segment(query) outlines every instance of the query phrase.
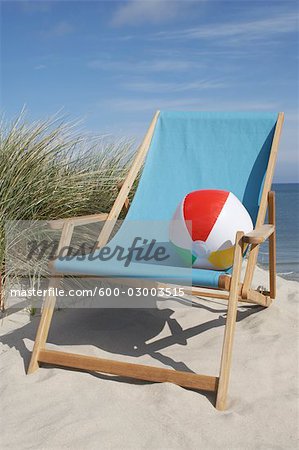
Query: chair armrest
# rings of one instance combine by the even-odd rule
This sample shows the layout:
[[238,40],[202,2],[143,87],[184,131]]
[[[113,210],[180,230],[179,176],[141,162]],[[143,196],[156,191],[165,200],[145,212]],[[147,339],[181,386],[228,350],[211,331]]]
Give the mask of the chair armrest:
[[51,229],[57,230],[62,229],[65,224],[65,223],[69,223],[73,225],[74,226],[87,225],[87,224],[99,222],[104,221],[107,219],[108,215],[107,213],[100,213],[102,214],[97,214],[82,216],[80,216],[72,218],[62,219],[52,220],[48,221],[48,225],[49,225]]
[[250,244],[260,244],[264,242],[269,236],[273,234],[275,230],[275,226],[270,224],[265,224],[258,227],[252,231],[248,233],[243,236],[243,242]]

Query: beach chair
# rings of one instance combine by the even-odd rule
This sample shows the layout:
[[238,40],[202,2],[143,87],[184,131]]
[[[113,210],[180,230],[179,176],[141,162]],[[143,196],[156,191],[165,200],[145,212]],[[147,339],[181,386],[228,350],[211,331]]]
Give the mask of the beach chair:
[[[124,206],[128,207],[128,195],[140,170],[142,174],[133,200],[123,225],[129,221],[170,220],[178,204],[188,192],[200,189],[220,189],[232,192],[238,197],[250,214],[254,225],[254,230],[246,235],[241,229],[236,235],[233,265],[231,269],[223,271],[198,269],[191,269],[192,282],[186,289],[186,293],[196,297],[217,298],[227,301],[227,312],[219,374],[215,376],[203,375],[164,368],[129,363],[47,349],[46,343],[55,305],[55,297],[52,290],[45,298],[28,372],[32,373],[43,363],[156,382],[171,382],[187,388],[215,392],[217,410],[225,410],[227,396],[238,302],[248,303],[268,307],[276,295],[275,197],[271,187],[284,115],[271,113],[161,112],[157,111],[152,121],[114,204],[109,214],[100,214],[63,220],[51,221],[51,227],[61,230],[60,249],[70,244],[74,227],[95,222],[105,221],[98,240],[98,248],[103,247],[109,240],[117,220]],[[59,279],[54,274],[61,276],[65,274],[88,274],[98,276],[109,276],[109,265],[105,273],[104,264],[80,262],[75,259],[71,261],[55,261],[52,265],[53,277],[50,281],[50,286],[57,286]],[[253,289],[252,282],[260,245],[269,238],[269,290]],[[134,264],[125,274],[120,271],[119,276],[133,280],[136,275],[141,281],[142,275],[135,273]],[[241,268],[245,246],[247,254],[245,275],[241,281]],[[151,273],[154,279],[161,268],[151,265]],[[268,223],[264,224],[268,209]]]

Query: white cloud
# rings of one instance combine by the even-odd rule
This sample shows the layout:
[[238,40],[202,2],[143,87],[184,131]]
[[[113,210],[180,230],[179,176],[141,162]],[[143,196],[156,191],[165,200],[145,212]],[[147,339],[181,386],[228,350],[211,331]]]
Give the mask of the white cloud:
[[252,40],[265,38],[265,36],[290,32],[298,30],[298,16],[297,12],[291,12],[289,13],[281,14],[263,19],[250,20],[246,22],[216,23],[187,29],[179,31],[167,32],[159,32],[154,37],[158,39],[164,38],[165,39],[221,39],[227,38],[234,39],[247,39]]
[[[199,98],[191,97],[193,98],[188,98],[162,99],[159,97],[146,99],[142,98],[138,99],[124,98],[111,99],[105,103],[105,108],[115,111],[138,112],[153,112],[158,109],[171,110],[179,109],[190,110],[215,111],[215,102]],[[224,102],[217,101],[217,111],[273,111],[277,110],[277,104],[272,102],[244,101],[238,101]],[[99,105],[102,109],[103,105],[103,102],[99,103]]]
[[200,81],[181,83],[176,83],[144,82],[134,81],[123,84],[124,87],[130,90],[143,92],[150,93],[165,93],[185,92],[191,90],[197,91],[200,90],[204,90],[227,87],[225,83],[219,81],[207,80],[200,80]]
[[68,35],[74,32],[74,28],[72,24],[66,21],[63,21],[59,22],[50,29],[46,31],[45,31],[44,35],[48,37],[62,37],[66,35]]
[[117,61],[101,58],[103,59],[95,59],[88,62],[87,66],[91,69],[110,70],[127,71],[156,72],[162,72],[185,71],[189,70],[193,68],[198,68],[204,65],[193,60],[169,59],[139,60],[137,61],[133,60]]
[[38,66],[37,64],[34,68],[34,70],[42,70],[46,69],[47,66],[43,64],[39,64]]
[[[116,11],[112,19],[111,24],[116,26],[129,25],[139,26],[144,23],[156,24],[169,21],[186,12],[195,2],[194,0],[181,1],[157,0],[129,0]],[[199,0],[195,3],[199,3]]]

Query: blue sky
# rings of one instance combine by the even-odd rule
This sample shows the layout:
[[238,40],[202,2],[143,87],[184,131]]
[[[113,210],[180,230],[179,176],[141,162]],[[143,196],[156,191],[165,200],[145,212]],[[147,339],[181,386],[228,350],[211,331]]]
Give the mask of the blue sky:
[[100,134],[104,133],[133,136],[140,140],[155,109],[194,110],[233,110],[286,111],[286,120],[275,180],[281,182],[299,181],[298,164],[298,3],[294,1],[266,0],[252,1],[180,0],[130,0],[126,1],[39,1],[1,1],[1,107],[7,118],[13,118],[26,104],[30,118],[44,118],[62,109],[72,119],[83,118],[85,130]]

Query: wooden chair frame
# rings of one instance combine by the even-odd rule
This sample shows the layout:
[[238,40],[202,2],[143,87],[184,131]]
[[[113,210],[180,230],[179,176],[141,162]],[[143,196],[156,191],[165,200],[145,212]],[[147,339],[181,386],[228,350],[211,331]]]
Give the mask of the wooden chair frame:
[[[232,275],[220,276],[218,289],[209,289],[197,287],[186,288],[185,292],[196,297],[208,297],[226,299],[228,303],[219,376],[209,376],[144,365],[128,363],[64,352],[50,350],[45,347],[56,301],[53,289],[49,289],[43,305],[41,317],[28,370],[28,374],[37,370],[40,364],[44,363],[110,374],[155,382],[171,382],[184,387],[214,392],[216,396],[216,408],[223,411],[226,407],[226,403],[231,363],[234,333],[236,321],[238,302],[245,302],[268,307],[276,295],[276,250],[275,217],[275,193],[270,191],[284,116],[284,114],[279,112],[274,135],[255,228],[252,232],[245,235],[242,231],[237,232],[236,237]],[[124,182],[119,188],[118,196],[109,214],[100,214],[50,222],[51,227],[62,230],[59,246],[59,250],[70,244],[74,227],[94,222],[105,221],[98,240],[98,246],[102,248],[106,244],[122,209],[128,207],[128,195],[147,154],[159,115],[157,110]],[[262,292],[252,289],[251,286],[258,255],[259,245],[269,238],[269,262],[270,290]],[[244,280],[240,282],[243,250],[245,244],[249,245],[249,253]],[[57,287],[63,274],[50,279],[49,287]],[[267,208],[268,212],[269,224],[264,224]]]

